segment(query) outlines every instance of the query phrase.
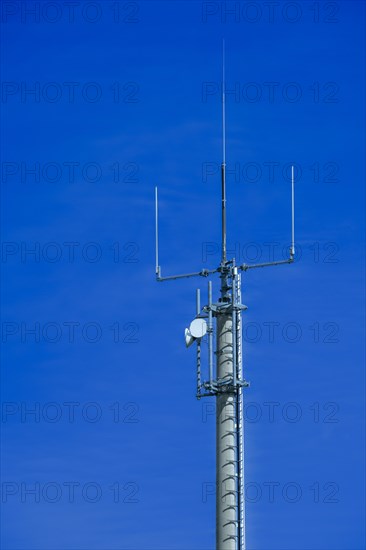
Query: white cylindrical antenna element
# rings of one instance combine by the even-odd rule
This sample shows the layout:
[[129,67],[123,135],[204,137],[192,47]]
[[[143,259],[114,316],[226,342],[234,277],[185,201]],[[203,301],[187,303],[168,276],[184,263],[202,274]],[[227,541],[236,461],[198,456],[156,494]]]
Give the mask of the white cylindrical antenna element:
[[211,389],[213,378],[213,325],[212,302],[212,282],[208,280],[208,305],[209,309],[208,314],[208,325],[209,330],[208,341],[208,348],[209,370],[209,384]]
[[158,189],[156,185],[155,190],[155,242],[156,262],[156,274],[159,275],[159,262],[158,247],[159,243],[158,236]]
[[292,215],[292,230],[291,249],[290,253],[292,257],[293,257],[295,253],[295,228],[294,199],[294,165],[292,165],[291,183],[292,189],[291,195]]
[[196,289],[196,314],[199,315],[201,311],[200,300],[200,289]]

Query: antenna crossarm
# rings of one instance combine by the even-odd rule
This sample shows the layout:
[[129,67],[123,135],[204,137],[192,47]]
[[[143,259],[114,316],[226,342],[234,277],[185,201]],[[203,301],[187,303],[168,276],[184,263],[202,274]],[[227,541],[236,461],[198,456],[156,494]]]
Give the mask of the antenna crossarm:
[[213,274],[219,271],[219,268],[211,270],[207,269],[202,269],[201,271],[192,273],[175,275],[169,276],[164,277],[160,276],[160,269],[156,275],[156,280],[159,282],[170,280],[174,280],[178,279],[194,277],[198,276],[207,277],[211,274]]
[[242,271],[246,271],[250,269],[261,268],[271,266],[275,266],[279,265],[290,264],[294,262],[294,259],[292,254],[288,259],[284,260],[277,261],[271,262],[267,262],[255,264],[245,264],[245,263],[237,267]]

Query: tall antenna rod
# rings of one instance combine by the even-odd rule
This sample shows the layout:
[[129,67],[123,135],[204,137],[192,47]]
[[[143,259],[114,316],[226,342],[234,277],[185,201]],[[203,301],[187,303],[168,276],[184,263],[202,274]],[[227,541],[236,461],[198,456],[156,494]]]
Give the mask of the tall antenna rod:
[[225,79],[225,41],[223,38],[223,48],[222,53],[223,57],[222,76],[222,147],[223,149],[222,154],[223,156],[221,168],[222,198],[222,264],[225,264],[227,258],[226,257],[226,116]]
[[158,226],[158,189],[159,188],[155,187],[155,239],[156,265],[156,269],[155,271],[157,276],[161,275],[160,274],[159,261],[159,247]]
[[292,187],[291,192],[291,200],[292,220],[292,239],[291,243],[290,256],[293,258],[295,254],[295,229],[294,208],[294,165],[292,165],[292,169],[291,186]]

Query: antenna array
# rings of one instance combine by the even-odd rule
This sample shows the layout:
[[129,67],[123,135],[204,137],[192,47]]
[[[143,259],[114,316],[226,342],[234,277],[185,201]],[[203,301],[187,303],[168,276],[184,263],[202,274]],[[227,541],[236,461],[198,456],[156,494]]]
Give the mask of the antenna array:
[[[248,308],[241,303],[241,273],[252,269],[293,263],[295,253],[294,231],[295,227],[294,212],[294,165],[291,172],[291,244],[288,258],[284,260],[253,264],[236,265],[235,258],[227,260],[226,237],[226,112],[225,89],[225,45],[223,41],[222,104],[222,134],[223,156],[221,168],[221,219],[222,233],[221,260],[220,265],[212,269],[203,269],[195,272],[162,277],[159,261],[158,204],[158,189],[155,188],[156,269],[156,278],[159,282],[199,276],[206,278],[217,273],[221,279],[220,296],[217,302],[213,302],[212,293],[212,281],[208,280],[208,303],[202,307],[200,289],[196,290],[196,315],[185,335],[187,348],[196,342],[197,384],[197,399],[213,395],[216,399],[216,550],[246,550],[245,523],[244,468],[244,440],[243,389],[250,385],[243,376],[241,314]],[[208,366],[206,379],[202,378],[201,359],[201,350],[202,342],[208,340]],[[216,355],[216,365],[213,364]]]

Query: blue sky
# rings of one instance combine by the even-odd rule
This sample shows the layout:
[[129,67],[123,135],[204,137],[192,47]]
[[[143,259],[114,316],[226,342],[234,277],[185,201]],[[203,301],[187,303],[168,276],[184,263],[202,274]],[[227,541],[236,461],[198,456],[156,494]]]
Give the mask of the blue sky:
[[183,331],[195,314],[195,289],[199,285],[206,301],[206,280],[156,284],[154,277],[154,186],[159,185],[161,224],[161,262],[164,275],[211,267],[218,264],[221,145],[221,38],[226,40],[228,93],[227,101],[228,243],[241,263],[281,256],[290,238],[290,163],[296,163],[296,229],[298,260],[295,265],[248,272],[243,277],[245,375],[252,385],[246,392],[246,427],[247,541],[249,550],[359,550],[364,547],[364,259],[364,50],[364,4],[360,2],[281,2],[270,7],[264,2],[227,2],[228,13],[223,2],[152,2],[82,2],[72,11],[64,2],[4,2],[2,16],[2,517],[1,545],[8,550],[212,550],[215,538],[215,427],[212,400],[195,401],[195,352],[184,348]]

